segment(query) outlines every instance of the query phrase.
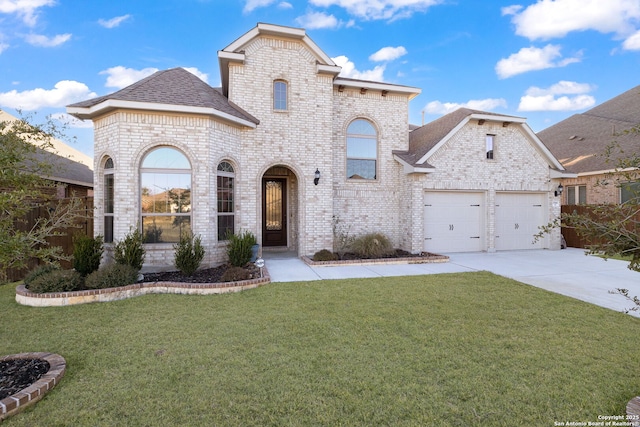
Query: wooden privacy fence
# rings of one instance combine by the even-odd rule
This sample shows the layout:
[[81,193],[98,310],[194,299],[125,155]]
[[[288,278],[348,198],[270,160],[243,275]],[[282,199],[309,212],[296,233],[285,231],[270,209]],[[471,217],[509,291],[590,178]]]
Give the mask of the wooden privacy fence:
[[[598,239],[591,241],[577,235],[576,231],[572,228],[562,227],[562,234],[564,237],[568,247],[583,248],[591,244],[595,244],[602,243],[602,239]],[[562,205],[561,210],[562,214],[567,214],[576,213],[582,215],[594,215],[592,212],[595,206],[589,205]],[[640,210],[635,216],[635,221],[640,221]]]
[[[69,228],[59,230],[65,235],[49,237],[45,240],[52,246],[58,246],[62,248],[65,255],[73,255],[73,236],[76,234],[82,234],[93,237],[93,211],[94,201],[93,197],[79,197],[82,201],[82,208],[84,212],[81,219],[77,223],[78,228]],[[30,230],[39,218],[48,216],[47,207],[43,206],[32,210],[25,218],[25,220],[16,224],[16,228],[23,231]],[[9,269],[8,276],[9,281],[13,281],[22,280],[29,271],[39,265],[39,260],[33,258],[29,263],[28,267],[24,269]],[[66,261],[62,261],[60,265],[64,268],[71,268],[73,263]]]

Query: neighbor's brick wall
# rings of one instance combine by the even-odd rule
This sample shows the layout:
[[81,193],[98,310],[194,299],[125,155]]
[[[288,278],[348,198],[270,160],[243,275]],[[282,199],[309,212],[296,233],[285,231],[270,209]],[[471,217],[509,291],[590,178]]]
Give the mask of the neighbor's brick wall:
[[[612,181],[606,178],[604,174],[599,175],[581,176],[575,178],[563,179],[562,184],[565,188],[562,197],[562,204],[575,204],[573,203],[567,203],[567,194],[566,187],[571,186],[575,186],[586,185],[586,204],[616,204],[620,202],[620,188]],[[606,185],[595,185],[601,181],[610,182]]]
[[[425,175],[423,181],[423,190],[456,190],[485,191],[485,199],[488,207],[485,222],[486,235],[484,237],[486,251],[495,248],[495,228],[494,207],[495,193],[504,191],[521,192],[534,192],[547,193],[546,202],[549,222],[560,214],[559,198],[554,197],[553,191],[560,181],[549,179],[549,166],[540,153],[532,146],[522,128],[515,123],[503,128],[502,122],[486,122],[480,126],[477,120],[471,120],[450,139],[445,146],[429,159],[429,163],[435,167],[435,172]],[[486,160],[485,137],[488,133],[496,135],[495,139],[494,160]],[[559,249],[560,239],[559,231],[554,231],[544,242],[544,248]],[[423,231],[422,227],[413,229],[414,235],[422,235]]]

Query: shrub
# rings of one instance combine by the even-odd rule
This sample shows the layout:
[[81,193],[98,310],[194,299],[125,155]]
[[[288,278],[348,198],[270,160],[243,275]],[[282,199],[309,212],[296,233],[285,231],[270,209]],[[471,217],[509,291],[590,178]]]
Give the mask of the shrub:
[[94,271],[98,270],[103,252],[103,237],[99,235],[95,238],[80,234],[76,234],[73,239],[73,244],[74,248],[73,253],[73,268],[83,276],[86,276]]
[[143,247],[143,237],[139,229],[137,228],[129,232],[122,241],[117,241],[114,248],[114,257],[117,264],[128,265],[133,267],[138,271],[141,269],[144,262],[145,255],[145,251]]
[[57,269],[38,275],[36,278],[30,281],[28,288],[31,292],[38,293],[42,293],[65,292],[78,290],[82,288],[82,276],[77,271],[71,270],[62,270]]
[[111,264],[88,275],[85,279],[85,287],[88,289],[100,289],[124,286],[130,285],[137,282],[138,275],[138,271],[135,267],[128,265],[115,263],[117,264]]
[[180,241],[173,246],[175,251],[174,259],[174,263],[176,267],[183,275],[190,276],[198,269],[204,257],[205,251],[201,242],[201,236],[194,237],[193,233],[183,233],[180,239]]
[[389,255],[395,251],[389,240],[384,234],[378,233],[370,233],[356,238],[351,245],[351,248],[355,254],[363,258],[380,258]]
[[249,231],[245,231],[237,235],[229,233],[227,236],[229,243],[227,249],[229,260],[232,266],[241,267],[251,261],[252,255],[251,247],[257,244],[257,240],[254,234]]
[[232,282],[236,281],[247,280],[251,278],[250,272],[241,267],[233,266],[228,268],[222,276],[221,279],[222,282]]
[[49,274],[51,272],[60,269],[59,266],[51,264],[47,264],[45,265],[41,265],[35,268],[30,272],[26,276],[23,281],[25,286],[29,289],[30,287],[29,285],[40,276]]
[[315,253],[313,257],[313,261],[332,261],[337,259],[338,257],[332,252],[326,249],[324,249]]

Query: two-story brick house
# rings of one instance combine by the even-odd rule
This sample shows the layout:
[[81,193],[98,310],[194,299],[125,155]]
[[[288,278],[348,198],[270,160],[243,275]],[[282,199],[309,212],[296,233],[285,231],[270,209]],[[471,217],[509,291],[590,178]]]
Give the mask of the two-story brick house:
[[341,69],[311,40],[303,29],[260,24],[218,52],[222,88],[213,88],[182,68],[161,71],[117,92],[69,106],[68,112],[80,118],[93,120],[95,128],[95,166],[96,234],[104,234],[107,241],[120,239],[139,223],[147,241],[147,266],[171,265],[174,243],[182,229],[189,228],[201,237],[207,251],[206,264],[213,265],[225,261],[225,233],[248,230],[256,234],[263,247],[287,248],[302,256],[333,247],[336,221],[350,228],[350,233],[383,232],[396,246],[414,253],[532,248],[559,248],[559,232],[532,246],[532,230],[560,213],[554,191],[564,170],[521,118],[462,109],[410,133],[408,122],[409,101],[420,93],[420,89],[392,84],[340,78]]

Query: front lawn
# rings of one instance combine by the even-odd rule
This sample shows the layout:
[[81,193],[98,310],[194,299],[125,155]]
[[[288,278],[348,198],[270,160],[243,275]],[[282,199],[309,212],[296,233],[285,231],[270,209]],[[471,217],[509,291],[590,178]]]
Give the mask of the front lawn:
[[626,402],[640,393],[640,353],[638,349],[639,319],[535,288],[485,272],[410,277],[270,284],[244,293],[207,296],[151,295],[116,302],[55,308],[28,308],[15,303],[15,285],[0,286],[0,355],[40,351],[61,354],[67,361],[67,372],[61,383],[32,408],[5,421],[6,426],[282,426],[286,425],[525,426],[552,426],[556,422],[598,421],[598,415],[623,415]]

